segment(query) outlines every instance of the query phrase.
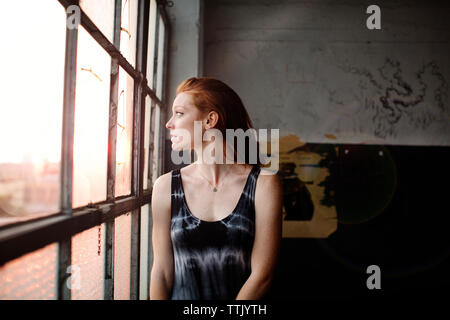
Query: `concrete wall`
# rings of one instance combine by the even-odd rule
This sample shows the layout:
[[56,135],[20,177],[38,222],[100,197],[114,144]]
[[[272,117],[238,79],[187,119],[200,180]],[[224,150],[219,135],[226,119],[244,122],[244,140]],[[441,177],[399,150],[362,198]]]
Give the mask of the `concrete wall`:
[[[366,7],[372,3],[356,0],[331,1],[321,0],[204,0],[174,0],[174,7],[168,9],[172,25],[169,72],[168,101],[170,108],[174,98],[176,86],[187,77],[201,75],[216,77],[226,82],[238,92],[248,109],[257,128],[280,128],[280,161],[295,163],[297,177],[307,182],[307,188],[311,193],[315,210],[311,221],[283,221],[283,233],[293,224],[299,234],[295,238],[283,237],[279,265],[270,297],[277,299],[353,297],[373,295],[366,287],[366,267],[373,264],[381,266],[383,274],[383,293],[416,290],[427,292],[438,287],[450,286],[447,232],[445,228],[449,225],[445,189],[441,187],[448,158],[448,147],[427,147],[450,145],[448,81],[450,77],[448,4],[419,1],[375,1],[381,8],[381,30],[366,29]],[[174,167],[170,160],[170,141],[166,140],[166,172]],[[311,183],[312,177],[325,168],[330,170],[329,176],[323,174]],[[346,224],[353,213],[359,219]],[[381,146],[350,145],[355,144],[380,144]],[[329,215],[325,206],[337,212]],[[322,164],[307,162],[311,159]]]
[[[166,8],[168,15],[171,29],[169,45],[169,57],[167,87],[167,103],[168,109],[166,110],[165,119],[169,119],[171,115],[171,109],[174,100],[177,86],[184,80],[190,77],[197,76],[201,76],[203,72],[203,0],[173,0],[174,5]],[[164,149],[165,155],[163,172],[167,172],[180,166],[174,165],[171,160],[171,143],[169,137],[168,130],[166,129]]]
[[327,143],[355,143],[409,145],[450,145],[450,113],[448,83],[450,76],[450,34],[449,3],[417,1],[374,1],[381,9],[381,30],[368,30],[366,9],[372,2],[356,0],[336,1],[317,0],[313,1],[252,0],[205,1],[205,46],[204,75],[220,78],[234,88],[243,99],[257,128],[280,128],[280,135],[294,134],[304,142]]
[[194,76],[199,76],[202,72],[203,63],[202,52],[203,48],[202,27],[203,20],[202,7],[202,0],[174,0],[174,5],[171,7],[167,7],[167,11],[171,26],[171,31],[169,47],[168,88],[168,102],[171,108],[175,95],[177,85],[187,78]]
[[[448,4],[399,1],[375,1],[381,8],[381,30],[366,29],[366,7],[372,3],[356,0],[329,1],[323,0],[205,0],[202,11],[202,1],[176,0],[168,11],[172,22],[172,40],[170,45],[169,104],[173,102],[176,85],[188,76],[203,75],[216,77],[226,82],[238,92],[248,109],[257,128],[280,128],[280,162],[295,164],[295,173],[299,180],[304,181],[314,205],[312,219],[283,220],[283,232],[291,230],[297,233],[294,238],[283,234],[279,265],[269,297],[279,299],[323,298],[373,296],[373,291],[366,288],[367,266],[374,264],[381,266],[383,293],[417,290],[423,292],[450,285],[447,232],[445,228],[449,225],[445,189],[441,187],[448,160],[448,147],[427,147],[431,145],[450,146],[448,81],[450,76]],[[166,145],[166,172],[172,169],[169,141]],[[381,144],[372,147],[360,144]]]

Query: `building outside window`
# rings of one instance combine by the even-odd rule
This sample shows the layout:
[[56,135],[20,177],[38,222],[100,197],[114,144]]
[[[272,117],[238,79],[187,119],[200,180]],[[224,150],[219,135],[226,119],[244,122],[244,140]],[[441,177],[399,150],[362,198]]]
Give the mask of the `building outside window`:
[[[165,88],[169,26],[164,4],[156,0],[134,0],[62,1],[5,2],[0,13],[0,24],[2,36],[0,87],[1,92],[0,125],[0,299],[148,299],[150,272],[152,262],[150,201],[153,182],[162,173],[161,146],[164,132]],[[74,29],[69,22],[79,22]]]

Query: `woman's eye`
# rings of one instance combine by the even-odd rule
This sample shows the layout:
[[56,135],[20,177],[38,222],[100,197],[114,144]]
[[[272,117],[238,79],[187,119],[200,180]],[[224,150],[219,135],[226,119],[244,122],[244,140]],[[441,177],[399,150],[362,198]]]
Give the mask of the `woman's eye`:
[[176,115],[183,115],[183,113],[181,112],[175,112]]

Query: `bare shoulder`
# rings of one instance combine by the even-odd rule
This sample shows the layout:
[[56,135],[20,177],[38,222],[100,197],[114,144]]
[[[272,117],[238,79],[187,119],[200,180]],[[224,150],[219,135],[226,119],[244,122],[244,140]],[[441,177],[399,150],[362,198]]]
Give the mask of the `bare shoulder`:
[[282,185],[279,176],[263,168],[262,168],[257,180],[255,192],[255,206],[256,220],[266,225],[277,226],[282,215]]
[[171,172],[168,172],[158,177],[155,181],[153,188],[154,191],[158,192],[166,190],[171,187]]
[[[194,174],[194,170],[195,168],[193,163],[190,164],[181,168],[180,171],[183,177],[184,178],[188,178],[189,179],[192,175],[196,175]],[[185,179],[183,179],[184,182]]]
[[258,177],[255,192],[255,199],[256,203],[263,206],[268,204],[268,202],[278,202],[282,197],[282,184],[280,179],[278,175],[271,172],[266,169],[262,168],[261,167],[261,171]]
[[165,212],[170,211],[171,201],[171,172],[162,175],[157,178],[153,186],[152,195],[152,211],[160,212]]
[[281,192],[282,186],[281,181],[278,175],[264,168],[261,168],[261,170],[257,180],[256,192],[277,192],[275,193]]

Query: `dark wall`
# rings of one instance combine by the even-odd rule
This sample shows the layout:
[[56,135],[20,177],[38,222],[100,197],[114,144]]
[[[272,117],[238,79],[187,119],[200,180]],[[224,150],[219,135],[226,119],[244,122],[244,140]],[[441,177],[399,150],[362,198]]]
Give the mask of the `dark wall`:
[[[276,276],[268,299],[294,299],[312,297],[348,297],[366,295],[405,293],[432,293],[450,289],[450,211],[448,206],[450,197],[447,185],[449,181],[450,147],[387,146],[373,145],[338,145],[337,165],[332,170],[336,206],[339,224],[336,232],[326,239],[283,239]],[[367,267],[374,264],[381,268],[381,291],[367,290],[366,281],[370,275],[366,273]],[[378,161],[381,150],[388,162]],[[171,166],[166,172],[178,166]]]
[[[339,224],[336,232],[326,239],[283,239],[277,274],[269,298],[280,299],[315,297],[345,297],[380,294],[407,293],[432,293],[450,288],[450,231],[450,211],[448,207],[449,194],[447,184],[450,178],[448,169],[450,149],[446,147],[340,145],[336,175],[336,202]],[[370,275],[366,273],[367,266],[377,264],[381,269],[381,291],[367,290],[366,281]],[[384,199],[391,199],[383,210],[377,206],[385,189],[377,191],[377,185],[382,185],[387,181],[393,181],[393,195],[389,197],[384,193]],[[389,153],[394,170],[380,167],[376,158],[381,150]]]

